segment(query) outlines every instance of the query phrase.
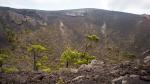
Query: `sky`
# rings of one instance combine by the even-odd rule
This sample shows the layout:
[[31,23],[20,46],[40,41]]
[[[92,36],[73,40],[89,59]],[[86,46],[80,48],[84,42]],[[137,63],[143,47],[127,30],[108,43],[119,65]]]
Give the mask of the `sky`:
[[137,14],[150,14],[150,0],[0,0],[0,6],[10,7],[15,8],[24,9],[22,8],[28,9],[32,9],[49,10],[60,10],[71,9],[88,8],[94,8],[110,10],[117,11],[132,13]]

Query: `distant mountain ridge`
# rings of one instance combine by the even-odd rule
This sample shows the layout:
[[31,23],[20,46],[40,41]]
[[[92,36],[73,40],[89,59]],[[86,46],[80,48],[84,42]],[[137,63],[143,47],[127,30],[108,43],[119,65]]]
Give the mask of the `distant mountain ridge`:
[[[81,46],[77,44],[80,44],[84,38],[85,35],[90,34],[94,34],[98,35],[101,39],[101,40],[98,45],[97,49],[100,49],[103,45],[106,39],[112,44],[126,50],[131,51],[135,53],[140,53],[146,50],[150,49],[150,16],[148,15],[139,15],[127,13],[120,12],[110,11],[99,9],[89,9],[91,8],[83,9],[68,10],[54,11],[49,11],[25,9],[16,9],[5,7],[0,7],[0,47],[3,48],[7,47],[11,44],[6,37],[5,33],[7,28],[17,33],[16,37],[20,37],[22,38],[18,41],[22,42],[19,45],[23,45],[22,43],[40,43],[45,45],[55,50],[52,52],[60,54],[58,51],[63,51],[63,50],[67,45],[75,47],[75,48]],[[30,31],[30,33],[23,33],[19,33],[24,31]]]

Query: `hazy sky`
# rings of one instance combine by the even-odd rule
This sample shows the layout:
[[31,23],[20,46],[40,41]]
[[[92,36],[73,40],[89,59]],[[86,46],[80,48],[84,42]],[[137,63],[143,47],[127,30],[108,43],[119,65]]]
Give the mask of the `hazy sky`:
[[150,14],[150,0],[0,0],[0,6],[4,6],[16,8],[22,8],[33,9],[50,10],[57,10],[70,9],[87,8],[95,8],[111,10],[126,12],[138,14],[143,14],[145,13]]

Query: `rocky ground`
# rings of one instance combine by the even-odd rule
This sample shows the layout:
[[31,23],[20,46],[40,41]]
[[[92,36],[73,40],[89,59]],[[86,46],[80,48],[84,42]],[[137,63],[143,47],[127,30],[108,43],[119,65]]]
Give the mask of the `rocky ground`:
[[123,63],[121,63],[117,65],[109,65],[99,61],[95,60],[92,61],[91,64],[85,65],[81,65],[78,69],[74,69],[70,68],[71,69],[66,69],[64,68],[58,71],[56,71],[50,74],[46,74],[38,72],[21,72],[9,74],[2,74],[1,72],[1,78],[0,80],[1,84],[150,84],[150,66],[149,57],[147,57],[142,61],[145,62],[141,64],[136,61],[127,61]]

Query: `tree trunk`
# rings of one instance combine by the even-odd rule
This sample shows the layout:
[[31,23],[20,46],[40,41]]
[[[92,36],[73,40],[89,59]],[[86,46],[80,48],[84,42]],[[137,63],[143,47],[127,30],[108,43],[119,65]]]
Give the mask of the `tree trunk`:
[[70,67],[69,66],[69,62],[67,60],[66,64],[66,68]]
[[2,70],[2,66],[3,64],[1,62],[0,67],[1,70],[0,71],[1,74]]
[[83,59],[88,51],[88,47],[89,49],[90,42],[87,42],[85,46],[85,49],[83,53]]
[[33,69],[34,71],[38,71],[36,64],[37,62],[36,57],[36,53],[37,52],[33,51],[33,57],[34,55],[33,62],[34,63],[33,66],[34,68]]

